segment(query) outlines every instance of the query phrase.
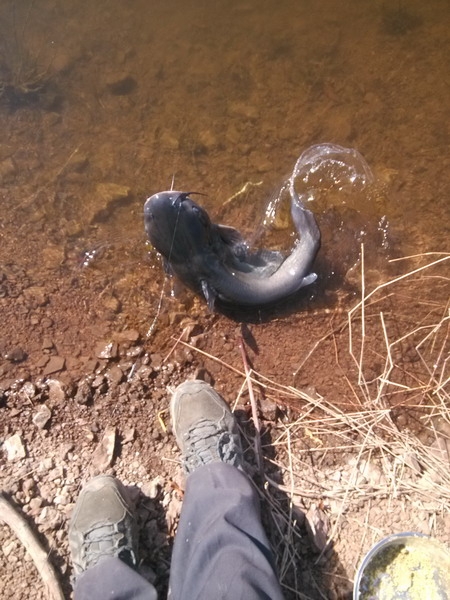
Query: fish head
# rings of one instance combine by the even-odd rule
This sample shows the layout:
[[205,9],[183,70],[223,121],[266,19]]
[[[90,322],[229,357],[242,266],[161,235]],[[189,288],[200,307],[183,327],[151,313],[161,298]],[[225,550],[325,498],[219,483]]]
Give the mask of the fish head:
[[210,219],[206,211],[189,197],[192,192],[172,191],[159,192],[148,198],[144,205],[144,222],[147,235],[150,241],[157,251],[171,262],[181,262],[202,251],[209,243],[212,226]]

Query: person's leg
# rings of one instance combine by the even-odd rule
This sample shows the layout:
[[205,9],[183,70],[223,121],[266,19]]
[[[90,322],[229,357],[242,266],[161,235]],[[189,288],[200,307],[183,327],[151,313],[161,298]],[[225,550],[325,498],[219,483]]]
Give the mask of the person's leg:
[[75,506],[69,529],[69,540],[75,577],[74,590],[74,600],[130,600],[156,600],[157,595],[153,586],[137,573],[137,533],[135,520],[131,510],[126,488],[115,477],[105,476],[98,476],[89,481],[82,490]]
[[119,558],[108,556],[99,562],[94,566],[88,569],[77,578],[74,587],[74,600],[80,600],[157,600],[157,594],[154,587],[134,569],[129,566]]
[[170,573],[169,596],[170,600],[226,600],[282,600],[283,596],[275,571],[273,557],[260,520],[259,503],[255,488],[242,470],[243,461],[239,435],[234,417],[223,399],[205,382],[194,381],[185,383],[178,387],[172,399],[171,408],[173,428],[182,453],[184,466],[187,473],[186,490],[179,524],[175,539]]

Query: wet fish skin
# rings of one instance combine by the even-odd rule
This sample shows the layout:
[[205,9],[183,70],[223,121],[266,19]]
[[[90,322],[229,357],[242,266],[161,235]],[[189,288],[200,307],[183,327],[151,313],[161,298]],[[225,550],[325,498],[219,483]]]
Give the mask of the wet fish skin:
[[320,246],[320,232],[313,214],[303,203],[291,185],[291,212],[294,224],[299,234],[299,238],[292,252],[286,257],[278,253],[264,250],[253,252],[249,251],[240,233],[235,229],[212,223],[206,210],[189,197],[192,192],[164,191],[153,195],[146,200],[144,207],[144,222],[147,235],[153,246],[163,257],[166,270],[174,274],[188,287],[205,298],[210,309],[214,310],[216,300],[228,305],[241,306],[263,306],[273,304],[293,294],[316,280],[317,275],[311,272],[312,265]]

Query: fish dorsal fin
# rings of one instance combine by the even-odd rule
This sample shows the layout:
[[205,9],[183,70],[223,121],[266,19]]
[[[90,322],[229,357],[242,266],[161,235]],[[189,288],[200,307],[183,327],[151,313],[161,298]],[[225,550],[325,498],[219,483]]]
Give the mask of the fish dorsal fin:
[[216,230],[221,239],[229,248],[236,257],[240,260],[244,260],[248,250],[248,246],[245,241],[241,233],[236,229],[232,227],[220,224],[216,225]]
[[245,245],[245,241],[241,233],[236,229],[230,226],[223,225],[219,223],[216,227],[219,234],[223,242],[229,245]]

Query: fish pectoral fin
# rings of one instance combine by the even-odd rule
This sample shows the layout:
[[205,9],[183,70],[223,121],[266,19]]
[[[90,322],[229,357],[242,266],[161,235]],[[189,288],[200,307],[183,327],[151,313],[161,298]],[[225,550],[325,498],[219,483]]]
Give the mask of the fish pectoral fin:
[[315,273],[310,273],[310,274],[306,276],[302,279],[302,284],[301,282],[300,288],[310,285],[316,281],[318,277],[319,276]]
[[217,296],[217,295],[214,289],[208,284],[206,280],[201,280],[201,285],[203,294],[206,300],[210,312],[214,312],[215,308],[215,300]]

